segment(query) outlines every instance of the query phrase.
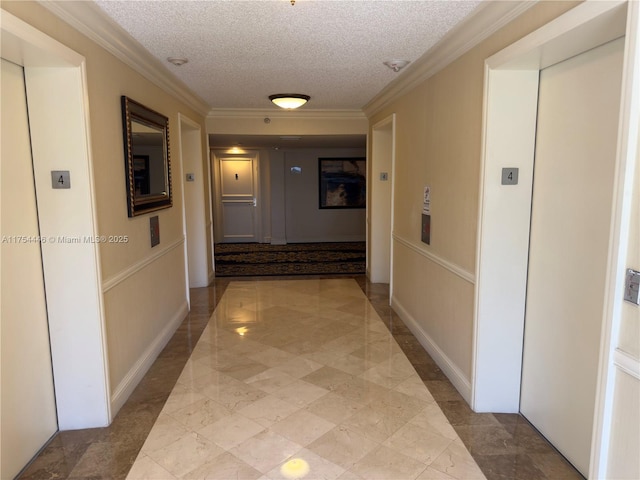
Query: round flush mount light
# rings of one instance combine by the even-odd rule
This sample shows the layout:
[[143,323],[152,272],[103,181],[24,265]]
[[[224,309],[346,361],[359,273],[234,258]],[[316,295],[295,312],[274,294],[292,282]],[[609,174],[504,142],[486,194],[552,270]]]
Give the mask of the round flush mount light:
[[271,102],[281,108],[289,110],[295,109],[300,107],[305,104],[310,100],[310,96],[301,94],[276,94],[268,96]]
[[188,59],[183,57],[169,57],[168,56],[167,61],[176,66],[181,66],[187,63],[188,63]]
[[403,68],[407,66],[410,62],[406,60],[399,60],[395,59],[397,60],[389,60],[382,63],[392,70],[397,73],[398,72]]

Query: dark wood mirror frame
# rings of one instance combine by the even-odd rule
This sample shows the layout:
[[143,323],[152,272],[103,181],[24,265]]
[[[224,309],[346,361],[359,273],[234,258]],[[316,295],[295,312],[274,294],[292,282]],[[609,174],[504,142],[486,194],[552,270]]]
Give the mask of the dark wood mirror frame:
[[168,118],[132,100],[125,96],[121,97],[126,182],[127,190],[128,216],[132,217],[172,206],[172,198]]

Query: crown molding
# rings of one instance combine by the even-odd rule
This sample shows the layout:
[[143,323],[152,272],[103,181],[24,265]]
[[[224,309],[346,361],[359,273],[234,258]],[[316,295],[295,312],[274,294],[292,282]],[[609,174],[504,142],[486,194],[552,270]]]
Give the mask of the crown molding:
[[404,74],[390,83],[362,108],[367,117],[371,117],[402,95],[416,87],[438,72],[520,15],[538,3],[539,0],[520,0],[518,1],[488,1],[481,4],[473,15],[449,32],[433,47],[407,68]]
[[158,59],[153,56],[121,27],[107,16],[96,4],[90,1],[73,2],[54,0],[38,0],[38,3],[68,24],[95,42],[151,82],[178,99],[203,116],[207,115],[210,109],[209,105],[172,74]]
[[291,111],[279,109],[233,109],[215,108],[210,110],[207,118],[244,118],[248,119],[263,118],[267,117],[272,118],[285,118],[289,119],[293,118],[336,119],[366,119],[366,116],[362,110],[291,110]]

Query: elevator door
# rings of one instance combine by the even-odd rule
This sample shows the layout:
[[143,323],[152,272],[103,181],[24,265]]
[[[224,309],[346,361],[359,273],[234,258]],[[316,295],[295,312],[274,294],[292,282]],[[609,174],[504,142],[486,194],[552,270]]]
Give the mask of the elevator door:
[[521,412],[585,476],[588,472],[595,401],[610,225],[624,43],[621,38],[541,71],[540,81],[530,245],[521,398]]
[[1,290],[2,294],[0,313],[1,343],[1,422],[0,479],[13,479],[57,430],[57,423],[45,295],[32,161],[23,68],[2,59],[1,70],[1,213]]

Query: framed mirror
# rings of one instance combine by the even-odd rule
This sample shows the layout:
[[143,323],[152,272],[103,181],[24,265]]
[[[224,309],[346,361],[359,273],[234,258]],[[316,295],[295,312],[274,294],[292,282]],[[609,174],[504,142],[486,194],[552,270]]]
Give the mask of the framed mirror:
[[168,118],[132,100],[125,96],[121,96],[122,109],[125,168],[127,184],[128,216],[131,217],[172,206],[171,175],[169,147],[169,133]]

